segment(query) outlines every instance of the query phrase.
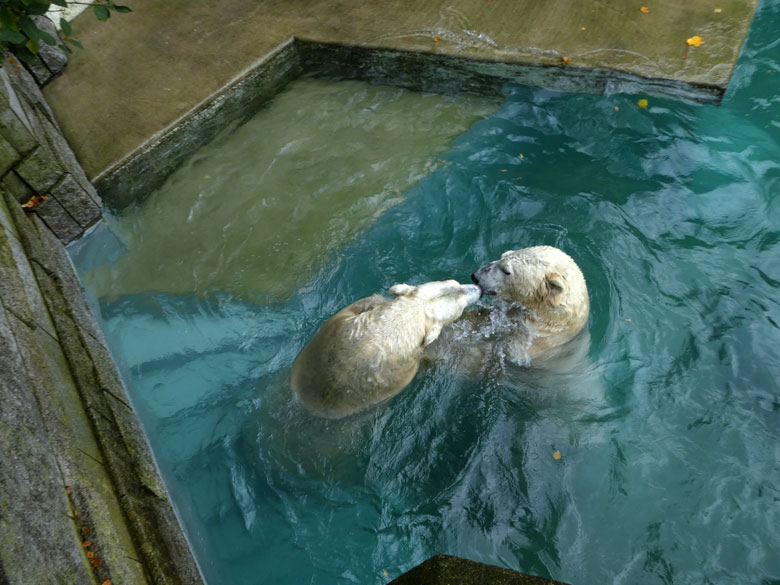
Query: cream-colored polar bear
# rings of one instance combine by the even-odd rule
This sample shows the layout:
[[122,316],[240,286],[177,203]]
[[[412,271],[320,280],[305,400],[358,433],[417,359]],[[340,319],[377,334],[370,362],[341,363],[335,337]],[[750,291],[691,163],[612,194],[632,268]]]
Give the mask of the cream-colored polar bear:
[[[580,269],[571,257],[559,249],[551,246],[534,246],[522,249],[505,251],[501,258],[482,267],[472,274],[472,279],[480,288],[484,295],[496,296],[503,301],[500,319],[490,313],[493,309],[486,315],[496,325],[494,338],[489,340],[493,346],[497,345],[501,355],[521,364],[543,359],[578,335],[587,323],[589,315],[589,297],[585,279]],[[489,329],[484,337],[492,337]]]
[[462,285],[453,280],[414,285],[396,284],[390,290],[395,300],[376,295],[362,299],[341,310],[322,325],[316,335],[304,348],[293,363],[291,385],[301,403],[312,413],[328,418],[340,418],[367,406],[384,400],[400,392],[414,377],[420,364],[423,348],[437,339],[443,327],[455,321],[467,306],[477,301],[481,294],[479,287],[474,285]]

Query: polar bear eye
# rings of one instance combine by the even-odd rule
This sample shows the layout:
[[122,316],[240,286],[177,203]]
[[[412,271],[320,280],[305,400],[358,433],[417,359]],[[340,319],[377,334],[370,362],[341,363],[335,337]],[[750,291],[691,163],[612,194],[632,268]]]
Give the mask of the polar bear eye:
[[508,267],[504,266],[500,266],[501,271],[506,275],[511,275],[511,271]]

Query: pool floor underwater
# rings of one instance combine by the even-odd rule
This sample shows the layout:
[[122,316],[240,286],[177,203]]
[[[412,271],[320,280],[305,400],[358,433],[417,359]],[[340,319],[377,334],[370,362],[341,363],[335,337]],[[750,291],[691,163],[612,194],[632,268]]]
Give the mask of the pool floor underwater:
[[[774,84],[780,72],[780,50],[771,24],[780,14],[780,1],[763,3],[725,103],[720,108],[653,99],[642,109],[637,97],[564,94],[509,86],[502,101],[417,94],[358,82],[302,79],[245,125],[225,130],[145,201],[115,217],[69,249],[102,325],[208,583],[385,583],[434,554],[447,553],[581,585],[606,583],[776,583],[780,578],[780,491],[778,433],[780,426],[780,309],[780,145]],[[402,282],[416,283],[447,278],[468,282],[470,272],[509,249],[538,244],[558,245],[576,259],[588,280],[592,303],[587,354],[571,369],[532,370],[504,362],[480,380],[464,376],[446,359],[424,371],[394,400],[339,422],[316,419],[299,408],[286,385],[292,360],[325,319],[350,302]]]

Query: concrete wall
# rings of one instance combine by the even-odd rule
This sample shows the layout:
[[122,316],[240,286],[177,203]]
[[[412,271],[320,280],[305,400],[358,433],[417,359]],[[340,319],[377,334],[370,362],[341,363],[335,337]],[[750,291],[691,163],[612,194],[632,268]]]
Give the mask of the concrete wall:
[[[100,200],[64,141],[31,75],[7,60],[0,75],[0,583],[9,585],[39,583],[196,584],[202,581],[154,464],[145,439],[64,247],[100,216]],[[19,204],[38,194],[48,197],[34,212],[25,212]]]
[[101,200],[78,163],[58,127],[51,111],[45,101],[34,78],[15,60],[5,59],[0,74],[0,183],[16,202],[24,203],[33,195],[45,196],[46,200],[35,211],[46,225],[64,244],[80,236],[84,230],[100,218]]

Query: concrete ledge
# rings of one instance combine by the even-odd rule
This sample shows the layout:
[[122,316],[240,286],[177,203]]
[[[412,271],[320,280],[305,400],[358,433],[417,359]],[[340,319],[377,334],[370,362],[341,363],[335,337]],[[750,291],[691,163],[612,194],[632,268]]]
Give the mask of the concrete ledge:
[[95,184],[110,209],[120,209],[143,198],[161,185],[168,175],[199,148],[231,124],[254,113],[265,102],[269,100],[289,82],[301,74],[300,62],[294,42],[291,38],[271,53],[262,57],[247,71],[241,73],[224,88],[207,98],[159,133],[151,137],[135,151],[112,166],[95,179]]

